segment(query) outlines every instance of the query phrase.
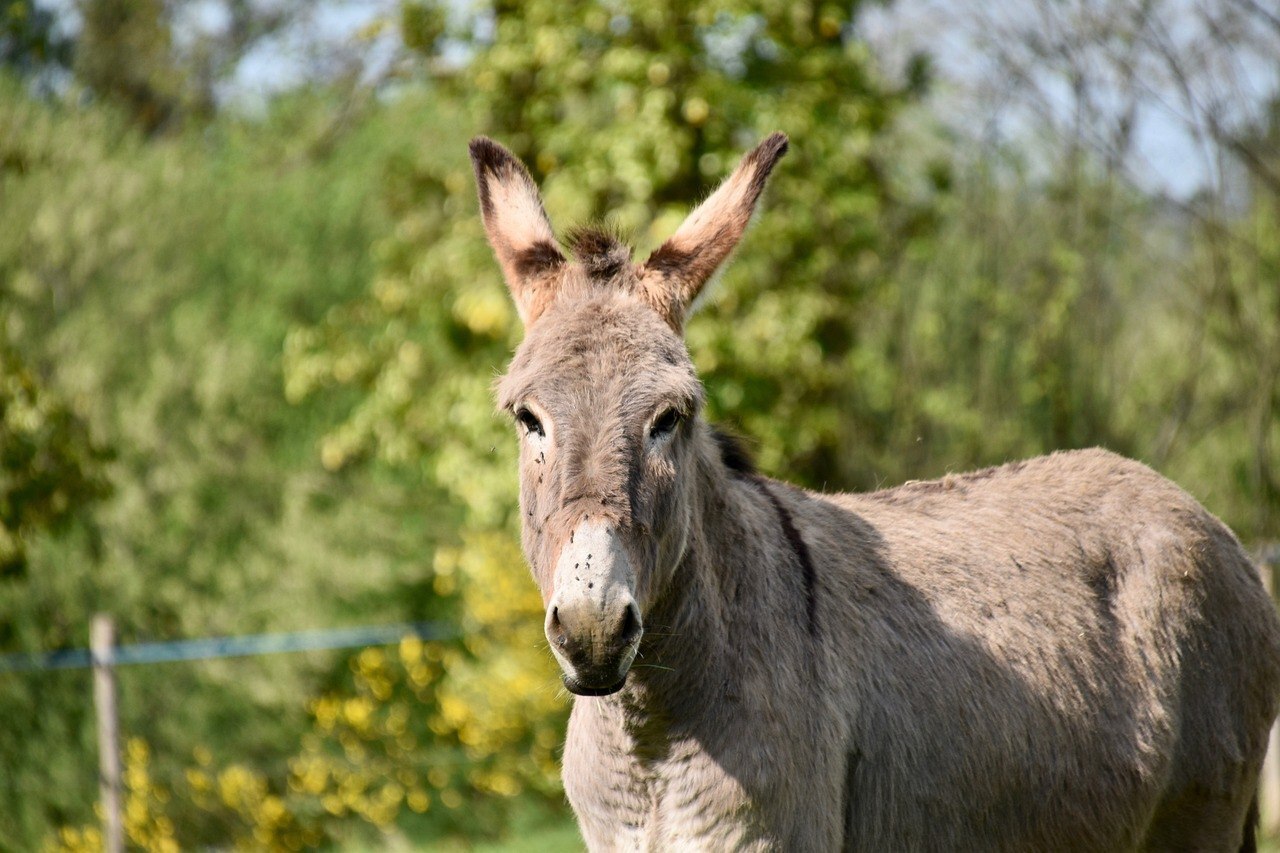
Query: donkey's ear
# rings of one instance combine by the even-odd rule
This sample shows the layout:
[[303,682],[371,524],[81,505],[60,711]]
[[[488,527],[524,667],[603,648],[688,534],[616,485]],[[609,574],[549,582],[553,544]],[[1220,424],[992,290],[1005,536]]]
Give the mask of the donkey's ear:
[[691,304],[707,282],[736,246],[744,232],[770,172],[788,149],[788,139],[783,133],[778,132],[771,135],[745,156],[727,180],[685,219],[674,235],[655,250],[639,269],[642,292],[673,328],[680,332]]
[[500,264],[522,321],[527,326],[534,322],[550,300],[556,273],[565,262],[546,214],[537,187],[525,166],[507,149],[490,139],[482,136],[471,140],[469,150],[477,181],[482,216],[488,238]]

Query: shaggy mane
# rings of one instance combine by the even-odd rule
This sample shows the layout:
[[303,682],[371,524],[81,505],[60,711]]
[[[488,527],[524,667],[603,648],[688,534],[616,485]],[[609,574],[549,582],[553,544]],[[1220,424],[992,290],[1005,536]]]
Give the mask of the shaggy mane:
[[755,476],[758,472],[745,440],[721,427],[712,425],[711,430],[712,436],[718,447],[723,462],[728,469],[736,475],[745,476]]
[[632,249],[619,234],[605,226],[587,226],[572,229],[565,237],[578,263],[588,271],[593,278],[611,278],[622,272],[631,261]]

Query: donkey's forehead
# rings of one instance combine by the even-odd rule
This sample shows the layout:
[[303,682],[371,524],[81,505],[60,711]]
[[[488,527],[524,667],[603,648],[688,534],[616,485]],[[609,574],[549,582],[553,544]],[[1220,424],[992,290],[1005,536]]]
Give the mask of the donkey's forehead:
[[634,296],[614,288],[601,287],[574,299],[558,299],[528,331],[498,386],[499,407],[509,408],[532,394],[547,403],[556,398],[579,399],[585,394],[615,393],[635,397],[674,398],[695,406],[701,402],[703,392],[683,341],[650,306]]

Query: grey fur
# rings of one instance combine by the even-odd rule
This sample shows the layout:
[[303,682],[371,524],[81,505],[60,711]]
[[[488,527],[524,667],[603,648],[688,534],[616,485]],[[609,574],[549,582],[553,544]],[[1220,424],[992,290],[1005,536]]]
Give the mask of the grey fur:
[[[600,595],[591,661],[575,673],[605,692],[616,669],[627,681],[616,693],[575,698],[564,755],[563,782],[592,850],[1238,850],[1246,838],[1246,819],[1280,692],[1280,623],[1253,566],[1231,532],[1184,491],[1146,467],[1102,450],[1076,451],[869,494],[822,495],[757,477],[732,458],[700,415],[703,393],[679,333],[678,310],[654,295],[644,267],[623,266],[603,281],[567,261],[552,284],[540,279],[538,311],[497,390],[500,408],[536,410],[542,437],[522,426],[521,489],[524,550],[547,603],[558,594],[555,569],[576,529],[591,529],[611,549],[608,573],[639,606],[644,628],[633,665],[607,638],[619,611]],[[654,428],[670,408],[682,414],[669,433]],[[691,298],[690,276],[664,271]],[[795,537],[812,565],[802,572]]]

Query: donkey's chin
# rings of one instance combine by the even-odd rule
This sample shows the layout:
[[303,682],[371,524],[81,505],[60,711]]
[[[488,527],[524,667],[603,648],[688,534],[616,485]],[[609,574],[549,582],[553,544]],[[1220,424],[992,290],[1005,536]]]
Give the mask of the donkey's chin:
[[585,682],[573,675],[562,673],[562,682],[568,691],[578,696],[597,697],[611,695],[622,689],[627,682],[627,673],[624,672],[620,678],[615,683],[602,686]]

